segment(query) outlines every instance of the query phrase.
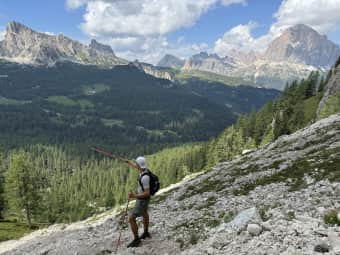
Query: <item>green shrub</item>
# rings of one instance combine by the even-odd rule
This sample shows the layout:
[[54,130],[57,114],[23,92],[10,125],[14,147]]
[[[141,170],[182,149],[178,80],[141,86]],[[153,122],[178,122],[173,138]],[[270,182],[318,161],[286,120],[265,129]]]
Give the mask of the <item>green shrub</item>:
[[329,225],[336,225],[340,226],[340,222],[338,218],[337,217],[337,211],[335,210],[331,210],[325,214],[324,217],[324,222]]

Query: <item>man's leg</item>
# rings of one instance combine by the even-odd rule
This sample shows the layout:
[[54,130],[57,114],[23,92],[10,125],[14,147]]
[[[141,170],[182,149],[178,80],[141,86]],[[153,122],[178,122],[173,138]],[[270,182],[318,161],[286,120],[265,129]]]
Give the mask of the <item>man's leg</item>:
[[131,214],[129,217],[130,226],[134,236],[134,239],[138,239],[138,226],[136,222],[136,218],[135,216]]
[[143,219],[144,233],[148,233],[149,221],[149,216],[147,210],[146,210],[143,215]]

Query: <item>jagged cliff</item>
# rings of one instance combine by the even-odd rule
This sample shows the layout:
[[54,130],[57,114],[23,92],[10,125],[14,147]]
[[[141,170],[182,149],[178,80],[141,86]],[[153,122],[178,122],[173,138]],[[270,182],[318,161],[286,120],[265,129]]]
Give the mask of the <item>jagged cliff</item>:
[[4,58],[8,60],[26,64],[53,65],[59,61],[69,61],[84,64],[90,64],[110,66],[121,64],[127,64],[127,61],[117,57],[109,46],[103,45],[94,40],[92,40],[90,45],[85,45],[71,39],[61,34],[56,36],[46,34],[37,32],[17,22],[10,22],[7,27],[5,37],[0,46],[0,57]]
[[[122,246],[118,254],[276,254],[314,254],[318,251],[329,252],[328,254],[340,254],[340,228],[328,224],[323,218],[332,210],[340,212],[340,178],[338,170],[340,165],[340,113],[322,120],[289,136],[283,136],[271,144],[239,157],[232,161],[220,163],[209,171],[175,185],[154,198],[150,207],[152,239],[143,241],[141,247],[127,250],[125,246],[132,236],[127,228],[123,230]],[[34,233],[18,241],[11,241],[0,244],[0,254],[113,254],[115,243],[118,237],[118,215],[108,211],[105,215],[97,216],[86,221],[67,225],[57,225]]]

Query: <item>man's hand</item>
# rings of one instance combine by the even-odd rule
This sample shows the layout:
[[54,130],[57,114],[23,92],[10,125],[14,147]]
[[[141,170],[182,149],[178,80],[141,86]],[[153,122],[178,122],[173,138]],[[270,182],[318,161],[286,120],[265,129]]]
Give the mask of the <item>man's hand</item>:
[[132,192],[131,191],[128,195],[129,198],[132,199],[136,198],[136,194]]

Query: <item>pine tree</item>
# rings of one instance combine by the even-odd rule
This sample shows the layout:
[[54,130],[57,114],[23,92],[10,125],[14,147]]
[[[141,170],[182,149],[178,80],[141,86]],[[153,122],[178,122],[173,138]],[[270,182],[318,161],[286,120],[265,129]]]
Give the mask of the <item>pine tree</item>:
[[34,170],[32,161],[30,157],[26,152],[20,151],[21,152],[15,153],[11,156],[8,171],[6,177],[5,189],[10,210],[20,215],[23,211],[27,223],[30,228],[32,225],[32,219],[36,214],[39,207],[39,194],[37,186],[37,177]]

